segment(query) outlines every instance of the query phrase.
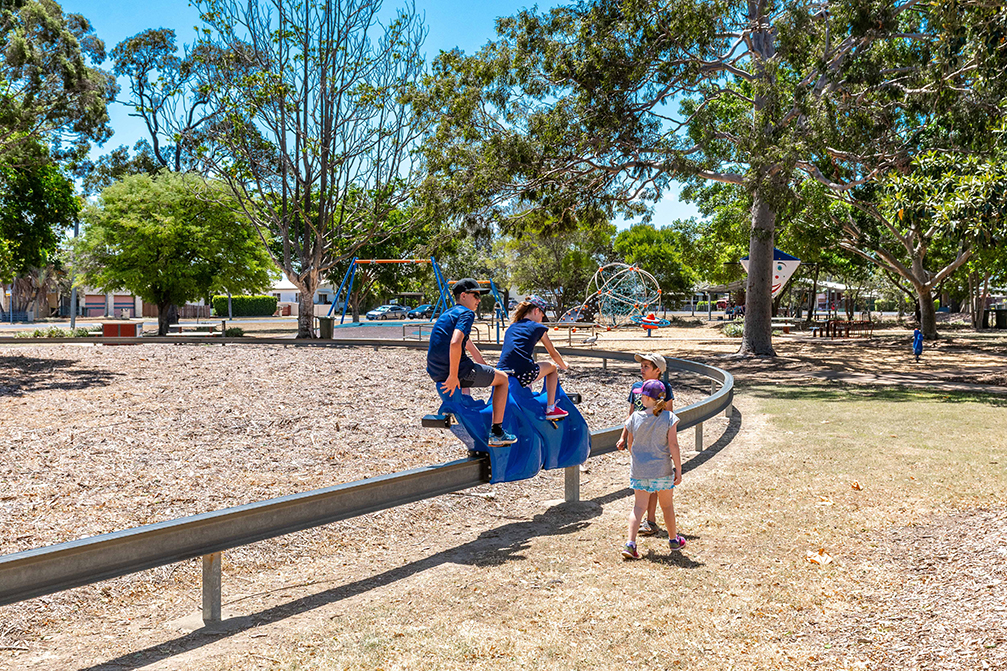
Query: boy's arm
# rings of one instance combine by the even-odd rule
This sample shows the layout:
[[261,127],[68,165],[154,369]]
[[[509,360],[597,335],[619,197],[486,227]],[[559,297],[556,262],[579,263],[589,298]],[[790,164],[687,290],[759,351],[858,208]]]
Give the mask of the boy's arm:
[[670,426],[668,432],[668,442],[675,469],[675,476],[674,483],[677,487],[682,481],[682,468],[680,450],[677,438],[677,423]]
[[458,375],[459,368],[462,352],[462,345],[465,335],[461,330],[454,329],[449,347],[449,374],[447,379],[441,384],[441,388],[444,393],[450,394],[460,387]]
[[566,370],[568,367],[560,354],[552,343],[547,334],[543,334],[541,338],[542,343],[553,360],[559,369]]
[[466,349],[470,354],[472,359],[477,363],[484,365],[488,365],[485,360],[480,351],[475,344],[470,338],[466,345]]

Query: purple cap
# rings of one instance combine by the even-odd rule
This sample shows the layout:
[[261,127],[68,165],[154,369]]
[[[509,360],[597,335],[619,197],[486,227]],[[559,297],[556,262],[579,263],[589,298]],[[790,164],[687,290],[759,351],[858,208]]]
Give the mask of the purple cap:
[[664,384],[659,380],[647,380],[643,382],[642,386],[633,390],[633,393],[642,394],[658,400],[664,399],[666,392]]

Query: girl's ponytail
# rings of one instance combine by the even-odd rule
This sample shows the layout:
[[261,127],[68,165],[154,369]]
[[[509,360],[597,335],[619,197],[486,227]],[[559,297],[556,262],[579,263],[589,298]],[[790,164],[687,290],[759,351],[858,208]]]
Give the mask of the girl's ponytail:
[[659,416],[665,409],[667,405],[666,401],[663,399],[659,399],[656,403],[653,410],[653,413],[655,417]]

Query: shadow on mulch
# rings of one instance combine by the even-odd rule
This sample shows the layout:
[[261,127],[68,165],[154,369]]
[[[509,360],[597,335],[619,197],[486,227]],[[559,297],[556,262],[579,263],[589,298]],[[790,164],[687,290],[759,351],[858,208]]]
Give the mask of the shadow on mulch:
[[47,359],[24,356],[0,356],[0,369],[6,373],[0,380],[0,398],[7,396],[20,396],[28,393],[51,390],[79,390],[99,386],[107,386],[115,378],[125,374],[96,368],[82,367],[79,361],[71,359]]
[[[382,573],[272,607],[256,613],[227,620],[219,628],[205,627],[174,639],[85,668],[79,671],[111,671],[125,668],[134,669],[161,661],[255,627],[276,622],[385,586],[446,563],[465,564],[487,567],[525,559],[523,553],[529,549],[531,538],[576,533],[589,526],[590,520],[601,515],[604,505],[632,495],[632,489],[624,488],[586,501],[558,504],[528,520],[486,530],[475,540]],[[726,431],[714,444],[683,463],[683,473],[693,470],[710,459],[726,447],[741,430],[742,413],[735,407]],[[688,569],[697,568],[704,565],[682,554],[655,554],[646,558],[653,562]]]

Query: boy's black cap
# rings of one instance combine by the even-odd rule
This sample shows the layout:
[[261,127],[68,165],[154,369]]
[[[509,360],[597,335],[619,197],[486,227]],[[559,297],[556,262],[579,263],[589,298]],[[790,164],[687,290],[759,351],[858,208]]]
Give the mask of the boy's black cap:
[[477,280],[470,278],[464,278],[457,281],[452,288],[452,294],[456,297],[463,292],[470,292],[485,293],[490,290],[481,287]]

